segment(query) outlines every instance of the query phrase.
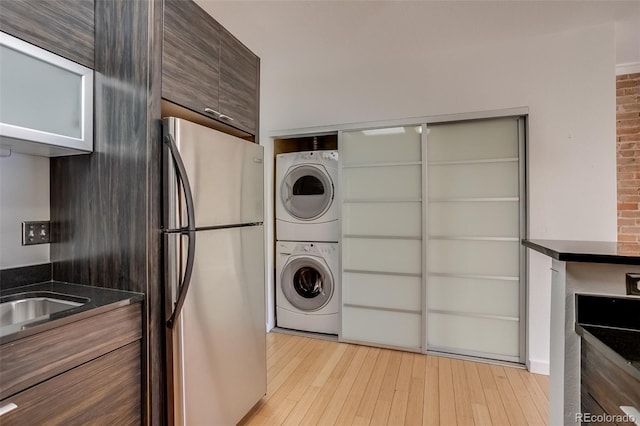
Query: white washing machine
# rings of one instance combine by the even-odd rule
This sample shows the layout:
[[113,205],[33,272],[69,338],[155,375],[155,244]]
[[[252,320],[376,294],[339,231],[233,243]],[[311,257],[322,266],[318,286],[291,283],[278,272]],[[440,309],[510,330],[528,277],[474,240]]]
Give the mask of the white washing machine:
[[276,156],[276,239],[280,241],[306,241],[335,242],[339,241],[338,200],[336,194],[336,186],[338,170],[338,152],[333,150],[320,150],[280,154]]
[[337,243],[286,242],[278,241],[276,245],[276,325],[280,327],[298,330],[331,334],[338,334],[339,328],[340,293],[339,250]]

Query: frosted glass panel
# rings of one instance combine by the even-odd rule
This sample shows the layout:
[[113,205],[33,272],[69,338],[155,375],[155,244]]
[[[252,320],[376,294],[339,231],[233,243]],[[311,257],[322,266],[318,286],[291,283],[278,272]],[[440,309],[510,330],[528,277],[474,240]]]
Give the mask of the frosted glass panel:
[[390,129],[344,132],[340,144],[340,152],[343,165],[369,163],[410,162],[421,161],[421,135],[418,131],[419,127],[413,126],[411,127],[399,127]]
[[519,237],[519,204],[517,200],[508,202],[430,202],[428,209],[428,227],[430,235],[447,236],[490,237]]
[[344,306],[342,313],[343,320],[342,329],[342,339],[376,343],[387,345],[416,349],[421,347],[421,315],[417,314],[385,311]]
[[519,171],[517,162],[501,163],[465,164],[457,165],[428,165],[429,199],[448,198],[502,197],[517,197],[519,192]]
[[387,236],[421,237],[422,206],[420,202],[399,203],[346,203],[343,205],[341,218],[344,235],[364,235]]
[[0,121],[7,124],[75,138],[81,138],[82,114],[82,76],[71,72],[4,46],[0,46]]
[[428,347],[432,349],[469,351],[485,353],[489,356],[493,354],[517,357],[519,353],[518,341],[519,329],[519,321],[514,321],[490,319],[442,314],[430,313],[427,320],[428,335]]
[[461,122],[447,124],[429,125],[428,142],[428,154],[429,162],[440,161],[471,160],[505,158],[518,158],[518,141],[517,137],[518,131],[518,121],[514,118],[501,119]]
[[429,309],[512,317],[519,317],[519,281],[480,279],[474,279],[454,277],[429,276],[427,298]]
[[350,304],[364,305],[368,306],[421,311],[422,282],[421,277],[394,276],[367,274],[359,273],[345,272],[342,277],[343,295],[343,303]]
[[519,242],[487,241],[434,240],[430,240],[428,244],[428,258],[429,272],[505,276],[519,277]]
[[420,199],[422,190],[421,181],[421,165],[414,166],[373,167],[351,168],[344,168],[342,171],[342,183],[343,199],[347,200],[368,199]]
[[386,272],[421,274],[422,264],[422,252],[421,248],[422,244],[420,240],[400,240],[386,239],[356,238],[343,238],[343,269],[367,271]]

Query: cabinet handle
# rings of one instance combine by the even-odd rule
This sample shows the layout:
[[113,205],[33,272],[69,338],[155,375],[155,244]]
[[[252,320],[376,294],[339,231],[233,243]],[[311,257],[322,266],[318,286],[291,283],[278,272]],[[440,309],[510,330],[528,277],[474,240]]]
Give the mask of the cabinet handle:
[[620,408],[628,417],[629,415],[629,420],[627,421],[635,423],[636,425],[640,425],[640,411],[634,407],[630,406],[620,406]]
[[228,121],[233,121],[235,120],[231,117],[227,115],[223,114],[219,114],[219,118],[221,119],[230,120]]
[[14,403],[9,403],[0,407],[0,416],[1,416],[10,412],[18,408],[18,406]]
[[218,116],[220,119],[221,117],[221,113],[210,108],[206,107],[205,109],[204,107],[204,112]]

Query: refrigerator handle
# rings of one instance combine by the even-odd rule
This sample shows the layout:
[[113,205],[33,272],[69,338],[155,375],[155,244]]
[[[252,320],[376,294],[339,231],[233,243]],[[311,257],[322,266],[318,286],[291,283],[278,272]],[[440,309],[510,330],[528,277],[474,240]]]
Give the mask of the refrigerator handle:
[[178,296],[172,313],[165,324],[169,328],[173,328],[176,319],[179,315],[185,300],[191,279],[194,264],[194,260],[196,236],[194,206],[193,198],[188,178],[184,164],[177,149],[174,138],[171,134],[167,134],[164,139],[164,143],[168,146],[172,159],[177,171],[177,177],[178,183],[182,186],[185,196],[187,215],[187,227],[180,230],[180,233],[188,237],[188,245],[186,266],[182,282],[179,286]]

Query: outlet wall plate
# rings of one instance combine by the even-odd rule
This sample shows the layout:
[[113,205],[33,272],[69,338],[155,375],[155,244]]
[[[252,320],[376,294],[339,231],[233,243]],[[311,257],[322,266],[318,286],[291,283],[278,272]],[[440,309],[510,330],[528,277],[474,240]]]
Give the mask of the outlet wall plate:
[[636,273],[626,273],[626,285],[627,295],[636,295],[640,296],[640,274]]
[[50,234],[50,221],[26,221],[22,223],[22,246],[51,243]]

